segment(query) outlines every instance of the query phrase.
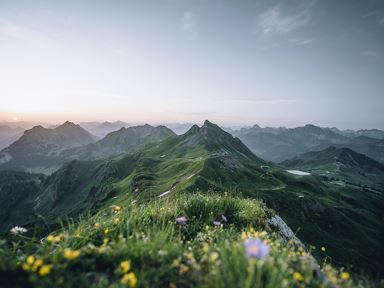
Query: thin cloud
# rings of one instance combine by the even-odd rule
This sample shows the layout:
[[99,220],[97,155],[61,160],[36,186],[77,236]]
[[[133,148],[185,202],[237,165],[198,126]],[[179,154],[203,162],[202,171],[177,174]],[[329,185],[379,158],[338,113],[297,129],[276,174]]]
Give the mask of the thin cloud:
[[367,57],[375,59],[379,59],[381,56],[381,54],[375,51],[369,50],[364,50],[366,51],[361,51],[360,54],[361,55],[365,57]]
[[297,7],[291,8],[283,5],[287,2],[281,2],[274,6],[259,14],[255,22],[255,26],[254,33],[259,34],[266,36],[285,35],[292,33],[307,25],[311,20],[314,1],[310,1],[306,3]]
[[196,36],[197,34],[197,16],[195,12],[189,11],[185,11],[187,12],[184,12],[182,17],[181,20],[181,27],[184,32],[188,33],[193,36]]
[[378,22],[378,23],[380,26],[384,26],[384,15]]
[[316,42],[320,39],[314,38],[293,38],[289,40],[290,43],[295,46],[303,46],[311,44]]
[[264,104],[273,105],[290,104],[294,103],[296,101],[295,99],[281,98],[245,98],[241,99],[233,99],[233,101],[244,102],[256,104]]
[[28,43],[28,44],[39,48],[43,48],[47,47],[47,40],[38,32],[31,29],[5,19],[0,19],[0,35],[2,35]]

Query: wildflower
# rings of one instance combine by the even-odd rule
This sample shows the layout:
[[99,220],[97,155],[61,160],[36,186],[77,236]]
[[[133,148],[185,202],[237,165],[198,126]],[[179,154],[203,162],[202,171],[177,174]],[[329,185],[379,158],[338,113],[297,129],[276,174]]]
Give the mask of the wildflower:
[[105,245],[104,246],[108,244],[109,242],[109,238],[104,238],[103,240],[103,244],[101,245]]
[[28,230],[25,228],[18,226],[16,226],[11,229],[10,230],[11,233],[16,234],[22,234],[27,232]]
[[64,251],[64,258],[68,259],[69,260],[73,260],[80,256],[80,251],[78,250],[74,250],[67,248]]
[[99,254],[101,254],[105,252],[107,248],[104,246],[102,246],[97,249],[97,250]]
[[169,288],[177,288],[176,284],[172,282],[170,283],[169,284]]
[[213,225],[216,226],[220,226],[221,224],[221,222],[219,221],[213,221]]
[[22,269],[25,271],[29,271],[31,267],[29,264],[25,263],[22,264]]
[[35,259],[35,257],[31,255],[27,257],[26,262],[28,265],[32,265],[34,263]]
[[181,264],[179,268],[179,273],[182,274],[186,273],[189,269],[188,266],[187,266],[183,264]]
[[270,247],[258,238],[255,239],[247,239],[244,241],[244,245],[246,250],[246,255],[248,258],[253,257],[260,259],[265,259],[267,256],[269,252]]
[[117,218],[114,219],[114,223],[117,224],[118,224],[120,220],[121,219],[117,217]]
[[326,250],[324,246],[322,246],[321,249],[321,251],[325,252]]
[[104,234],[106,235],[109,234],[109,229],[108,228],[104,230]]
[[60,242],[61,239],[60,236],[58,236],[48,235],[46,239],[48,241],[46,242],[52,243],[56,243]]
[[341,272],[340,275],[340,279],[345,280],[345,281],[349,279],[350,277],[349,273],[347,272]]
[[121,211],[121,207],[116,205],[111,205],[113,206],[109,206],[111,207],[113,212],[116,213],[120,212]]
[[34,263],[32,269],[32,271],[35,271],[33,272],[37,271],[37,270],[41,265],[42,267],[43,261],[42,259],[37,259]]
[[219,254],[217,252],[213,252],[211,253],[210,253],[209,257],[209,261],[213,263],[217,261],[219,258]]
[[53,266],[50,264],[46,265],[43,265],[40,269],[38,273],[39,275],[43,277],[47,275],[51,272]]
[[182,224],[180,225],[186,224],[187,220],[185,216],[179,216],[181,217],[176,217],[176,218],[175,220],[177,224]]
[[297,281],[303,281],[304,279],[301,273],[297,272],[294,272],[293,274],[293,278]]
[[130,261],[122,261],[120,264],[120,269],[123,273],[127,273],[130,269]]
[[121,284],[128,285],[131,287],[135,287],[137,283],[137,279],[135,274],[132,272],[129,273],[124,275],[120,280]]
[[207,253],[209,250],[209,244],[205,242],[201,245],[204,246],[202,248],[203,252]]
[[94,226],[95,228],[99,228],[100,227],[100,223],[95,223]]

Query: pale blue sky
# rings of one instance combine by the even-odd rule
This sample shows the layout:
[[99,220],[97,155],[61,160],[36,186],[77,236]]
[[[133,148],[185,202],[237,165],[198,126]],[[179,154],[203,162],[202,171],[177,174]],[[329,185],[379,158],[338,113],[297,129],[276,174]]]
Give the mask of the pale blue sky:
[[225,125],[254,124],[295,126],[307,123],[344,128],[384,128],[384,0],[334,0],[302,1],[292,0],[228,1],[210,0],[192,1],[185,0],[123,1],[0,1],[0,120],[9,120],[16,116],[20,120],[55,121],[114,120],[151,122],[200,122],[206,119]]

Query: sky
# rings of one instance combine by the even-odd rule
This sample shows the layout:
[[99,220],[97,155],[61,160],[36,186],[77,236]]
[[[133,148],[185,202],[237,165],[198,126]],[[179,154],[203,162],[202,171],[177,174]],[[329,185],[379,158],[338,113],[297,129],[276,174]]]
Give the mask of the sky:
[[101,1],[40,1],[0,0],[0,121],[39,121],[58,122],[69,120],[77,122],[98,120],[157,123],[164,122],[201,122],[205,119],[224,125],[300,126],[307,123],[344,128],[384,128],[384,1],[378,0],[262,0],[246,1],[205,0]]

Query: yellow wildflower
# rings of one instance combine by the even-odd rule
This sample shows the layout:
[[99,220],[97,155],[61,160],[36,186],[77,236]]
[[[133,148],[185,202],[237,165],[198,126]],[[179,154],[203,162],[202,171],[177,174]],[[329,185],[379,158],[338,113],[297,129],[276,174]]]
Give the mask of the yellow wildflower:
[[79,250],[74,250],[67,248],[64,251],[64,257],[69,260],[73,260],[77,258],[78,256],[79,258],[80,252]]
[[324,246],[322,246],[321,249],[321,251],[325,252],[326,250]]
[[350,277],[349,273],[347,272],[341,272],[340,275],[340,279],[344,280],[348,280]]
[[123,273],[127,273],[130,269],[130,261],[122,261],[120,264],[120,269]]
[[172,282],[170,283],[169,284],[169,288],[177,288],[176,284]]
[[106,235],[109,234],[109,229],[108,228],[104,230],[104,234]]
[[26,262],[27,264],[32,265],[34,263],[35,259],[35,257],[31,255],[27,257]]
[[34,263],[32,269],[32,271],[35,271],[33,272],[37,271],[38,268],[43,264],[43,260],[41,259],[37,259]]
[[120,280],[121,284],[128,285],[131,287],[135,287],[137,283],[137,279],[135,274],[132,272],[129,273],[124,275]]
[[99,228],[100,227],[100,223],[95,223],[94,226],[95,228]]
[[56,243],[60,242],[61,239],[60,236],[58,236],[48,235],[46,239],[48,241],[46,242],[52,243]]
[[209,257],[209,261],[213,263],[214,262],[216,262],[219,258],[219,254],[217,252],[214,252],[210,253]]
[[188,253],[184,253],[184,254],[188,260],[192,260],[194,257],[193,258],[193,253],[191,252],[186,252]]
[[112,205],[111,207],[114,213],[117,213],[121,211],[121,207],[116,205]]
[[29,271],[31,267],[29,264],[25,263],[22,264],[22,269],[25,271]]
[[203,252],[207,253],[209,250],[209,244],[205,242],[201,245],[204,246],[202,248]]
[[304,279],[301,273],[297,272],[294,272],[293,274],[293,278],[297,281],[303,281]]
[[46,265],[43,265],[40,269],[38,273],[40,276],[44,276],[48,275],[51,271],[52,269],[52,265],[50,264]]
[[102,254],[103,253],[106,251],[106,247],[104,246],[102,246],[98,248],[98,253]]
[[188,266],[187,266],[183,264],[181,264],[179,269],[179,273],[182,274],[186,273],[189,269]]
[[108,238],[104,238],[103,241],[103,245],[107,245],[109,243],[109,239]]
[[117,217],[117,218],[114,219],[114,223],[117,224],[118,224],[120,220],[121,219]]

